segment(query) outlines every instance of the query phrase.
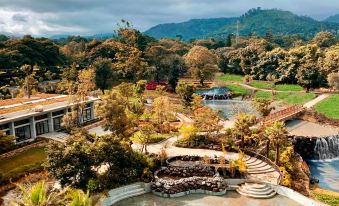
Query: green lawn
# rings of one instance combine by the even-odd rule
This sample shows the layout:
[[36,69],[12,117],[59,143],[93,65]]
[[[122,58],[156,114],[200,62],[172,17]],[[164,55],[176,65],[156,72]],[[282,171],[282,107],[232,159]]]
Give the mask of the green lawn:
[[250,84],[251,86],[259,89],[269,89],[274,88],[274,84],[270,82],[260,81],[252,81]]
[[243,82],[243,77],[242,75],[230,74],[227,74],[219,76],[218,75],[217,79],[225,82]]
[[275,89],[279,91],[302,91],[303,89],[300,85],[292,84],[277,84],[279,85],[275,85]]
[[[150,143],[157,143],[171,137],[175,135],[176,134],[168,134],[170,133],[166,134],[156,133],[157,134],[152,134],[150,139],[149,142]],[[138,139],[138,135],[136,135],[132,137],[131,140],[136,143],[141,143],[139,137]]]
[[23,174],[28,170],[36,168],[41,166],[42,163],[46,160],[47,156],[47,154],[44,147],[39,147],[41,148],[32,148],[16,155],[16,156],[9,158],[10,159],[1,160],[0,168],[0,172],[5,176],[12,174],[18,175]]
[[[289,104],[296,104],[301,105],[315,98],[317,96],[313,93],[308,93],[290,92],[286,92],[282,93],[276,93],[275,99],[283,101]],[[257,98],[272,99],[273,97],[272,93],[271,92],[267,92],[259,91],[257,93],[256,91],[255,97]]]
[[331,206],[338,206],[339,204],[339,197],[327,194],[316,193],[314,194],[316,198],[317,199],[322,202]]
[[232,84],[228,84],[227,86],[226,84],[226,87],[236,94],[240,95],[244,94],[248,94],[249,93],[249,89],[248,91],[247,89],[237,85]]
[[337,95],[333,95],[322,101],[318,103],[315,107],[316,111],[324,115],[329,118],[338,120],[339,118],[339,95],[335,94]]

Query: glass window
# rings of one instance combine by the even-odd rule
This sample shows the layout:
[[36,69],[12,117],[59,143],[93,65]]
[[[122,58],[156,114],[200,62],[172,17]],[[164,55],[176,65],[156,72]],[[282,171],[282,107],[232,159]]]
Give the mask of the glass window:
[[5,130],[9,129],[9,123],[1,125],[0,126],[0,130]]
[[31,138],[31,133],[30,126],[28,125],[26,126],[15,128],[15,134],[17,138],[17,142],[20,142]]
[[91,113],[91,109],[90,108],[88,109],[83,110],[83,120],[84,122],[92,120],[91,119],[91,115],[92,117]]
[[45,121],[37,122],[36,125],[36,135],[39,135],[44,134],[49,132],[49,129],[48,122],[46,119]]
[[62,123],[62,117],[56,117],[58,118],[53,118],[53,122],[54,130],[56,131],[62,129],[61,125]]
[[64,110],[62,110],[58,111],[52,112],[52,116],[56,116],[64,114]]
[[49,115],[46,114],[42,115],[34,117],[34,118],[36,121],[48,118],[48,116]]
[[15,122],[14,125],[17,126],[29,123],[29,119],[23,119],[25,120],[20,120]]

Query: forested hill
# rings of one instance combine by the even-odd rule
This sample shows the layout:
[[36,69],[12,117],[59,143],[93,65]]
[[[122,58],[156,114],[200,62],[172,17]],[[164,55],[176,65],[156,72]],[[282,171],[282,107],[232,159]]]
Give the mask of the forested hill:
[[331,16],[326,19],[325,21],[328,22],[339,23],[339,14],[337,14],[332,16]]
[[198,39],[208,37],[212,35],[216,31],[226,25],[231,25],[236,23],[237,18],[212,18],[208,19],[193,19],[186,22],[176,23],[160,24],[148,30],[144,33],[158,39],[163,38],[176,38],[179,34],[184,40],[194,39]]
[[243,35],[254,34],[263,35],[268,32],[272,32],[274,34],[300,34],[304,36],[312,36],[322,30],[335,32],[339,30],[339,23],[325,22],[318,21],[308,17],[296,15],[288,11],[284,11],[275,9],[263,10],[259,8],[257,9],[252,9],[240,17],[211,19],[201,19],[186,21],[188,22],[179,23],[161,24],[151,28],[145,32],[148,35],[158,38],[166,37],[170,38],[174,38],[178,35],[180,35],[186,40],[197,38],[203,38],[212,37],[216,38],[220,37],[224,37],[229,34],[236,34],[237,20],[240,22],[240,34]]

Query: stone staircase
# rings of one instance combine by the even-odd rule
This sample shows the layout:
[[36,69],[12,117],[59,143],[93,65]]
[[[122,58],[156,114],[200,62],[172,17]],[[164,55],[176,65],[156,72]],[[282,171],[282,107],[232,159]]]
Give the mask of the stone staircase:
[[273,190],[272,187],[264,183],[245,183],[241,185],[236,191],[240,194],[248,197],[260,199],[266,199],[274,197],[276,195],[276,191]]
[[247,171],[248,174],[259,174],[273,172],[277,171],[275,169],[275,168],[263,161],[259,159],[251,157],[250,157],[246,159]]
[[245,160],[247,168],[247,174],[246,176],[247,180],[255,182],[259,181],[262,182],[266,182],[274,184],[279,184],[279,180],[280,174],[273,166],[257,158],[249,156],[247,156]]
[[104,200],[102,205],[105,206],[110,206],[116,203],[121,200],[132,197],[140,195],[147,193],[146,192],[144,188],[143,183],[135,183],[133,184],[117,188],[109,191],[108,193],[108,197]]

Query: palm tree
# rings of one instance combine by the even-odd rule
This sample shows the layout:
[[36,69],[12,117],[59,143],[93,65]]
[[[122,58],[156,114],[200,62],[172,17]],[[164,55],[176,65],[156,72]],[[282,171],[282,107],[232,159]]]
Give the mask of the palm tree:
[[256,119],[254,115],[249,115],[242,113],[241,113],[237,115],[234,128],[234,133],[237,137],[237,139],[240,135],[241,139],[241,148],[245,148],[244,147],[245,136],[251,136],[252,132],[250,127],[254,125],[256,123]]
[[279,156],[280,158],[279,150],[282,145],[286,144],[287,140],[287,131],[283,122],[276,122],[272,125],[270,126],[265,129],[265,134],[271,142],[275,145],[276,149],[275,158],[275,162],[278,166],[279,162]]

